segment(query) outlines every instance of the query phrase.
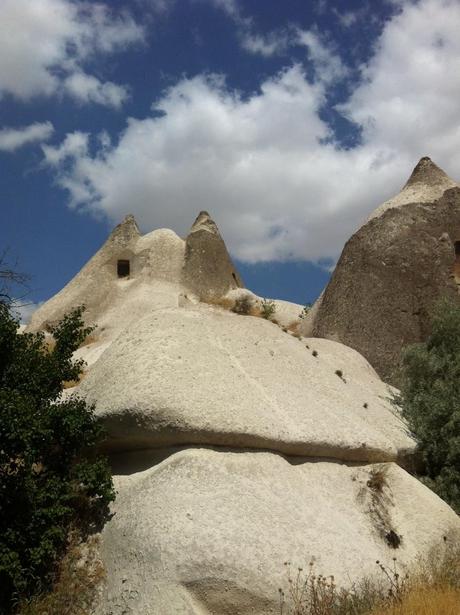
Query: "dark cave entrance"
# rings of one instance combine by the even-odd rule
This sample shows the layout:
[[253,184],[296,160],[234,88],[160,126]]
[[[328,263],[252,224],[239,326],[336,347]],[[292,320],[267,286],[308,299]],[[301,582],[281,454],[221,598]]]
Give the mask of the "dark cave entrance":
[[129,277],[130,273],[130,261],[128,260],[118,260],[117,263],[117,274],[119,278]]

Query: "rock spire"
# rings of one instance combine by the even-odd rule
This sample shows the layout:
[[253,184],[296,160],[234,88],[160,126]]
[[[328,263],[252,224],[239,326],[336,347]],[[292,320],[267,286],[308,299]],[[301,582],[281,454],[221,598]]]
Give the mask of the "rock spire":
[[400,194],[379,207],[364,226],[359,229],[346,244],[331,279],[317,308],[312,329],[313,335],[339,341],[355,349],[367,358],[382,378],[393,384],[399,384],[397,375],[402,349],[409,344],[422,341],[429,333],[431,309],[440,297],[447,295],[458,301],[459,268],[460,238],[460,187],[426,156],[420,160]]
[[243,287],[242,281],[228,253],[227,249],[216,224],[206,211],[201,211],[194,223],[186,239],[184,264],[182,277],[183,283],[202,299],[222,296],[232,289]]
[[422,157],[413,170],[409,178],[400,193],[385,202],[381,205],[369,216],[369,220],[383,214],[389,209],[404,206],[410,203],[417,203],[432,202],[440,198],[447,189],[457,187],[459,185],[454,181],[428,157]]

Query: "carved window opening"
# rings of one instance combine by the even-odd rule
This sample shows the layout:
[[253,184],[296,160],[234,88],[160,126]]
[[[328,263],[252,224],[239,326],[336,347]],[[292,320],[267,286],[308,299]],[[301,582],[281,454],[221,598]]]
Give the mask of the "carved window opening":
[[117,263],[117,274],[119,278],[129,277],[130,273],[130,261],[128,260],[118,260]]

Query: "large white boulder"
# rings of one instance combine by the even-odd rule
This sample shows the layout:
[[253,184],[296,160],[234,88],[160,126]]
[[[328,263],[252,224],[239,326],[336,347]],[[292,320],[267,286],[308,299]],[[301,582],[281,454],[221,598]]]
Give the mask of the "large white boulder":
[[445,534],[460,534],[459,518],[447,505],[397,464],[414,452],[414,443],[388,397],[392,393],[358,352],[335,342],[321,339],[298,339],[264,319],[236,314],[201,304],[153,311],[134,325],[129,325],[101,355],[79,387],[79,393],[95,405],[107,428],[117,494],[112,518],[101,534],[101,555],[107,574],[97,615],[274,615],[279,613],[278,588],[287,585],[284,561],[304,567],[314,556],[318,573],[334,575],[339,586],[348,586],[377,570],[376,559],[388,564],[395,555],[401,567],[409,567],[442,541]]
[[157,310],[148,314],[135,325],[126,328],[97,361],[79,387],[80,394],[96,405],[96,412],[103,418],[109,434],[108,447],[113,451],[140,449],[187,443],[259,448],[295,455],[330,457],[335,459],[361,461],[389,461],[399,459],[414,449],[414,444],[389,400],[390,391],[364,359],[356,352],[335,342],[314,339],[300,340],[262,319],[199,306],[189,309]]
[[[458,531],[460,524],[454,512],[433,493],[394,463],[384,466],[381,491],[373,491],[367,484],[375,466],[347,464],[315,459],[287,458],[271,452],[229,451],[190,447],[182,451],[142,452],[120,457],[119,467],[125,474],[116,477],[117,498],[113,518],[103,531],[101,545],[107,576],[99,613],[105,615],[279,615],[278,587],[287,588],[285,561],[290,560],[296,572],[298,565],[307,569],[310,558],[316,558],[316,572],[334,576],[337,584],[345,587],[377,571],[376,559],[388,565],[396,555],[401,571],[442,541],[446,533]],[[391,548],[391,531],[402,540],[397,548]]]

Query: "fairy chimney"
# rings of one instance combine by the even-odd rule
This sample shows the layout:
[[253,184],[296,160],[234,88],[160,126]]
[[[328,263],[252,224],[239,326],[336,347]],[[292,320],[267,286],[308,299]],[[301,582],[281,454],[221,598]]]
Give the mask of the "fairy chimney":
[[423,341],[429,333],[431,311],[435,302],[444,295],[459,301],[460,267],[460,187],[427,157],[423,157],[419,162],[400,193],[376,209],[366,222],[347,242],[318,308],[313,325],[313,335],[339,341],[355,349],[366,357],[384,380],[396,384],[402,349],[409,344]]

